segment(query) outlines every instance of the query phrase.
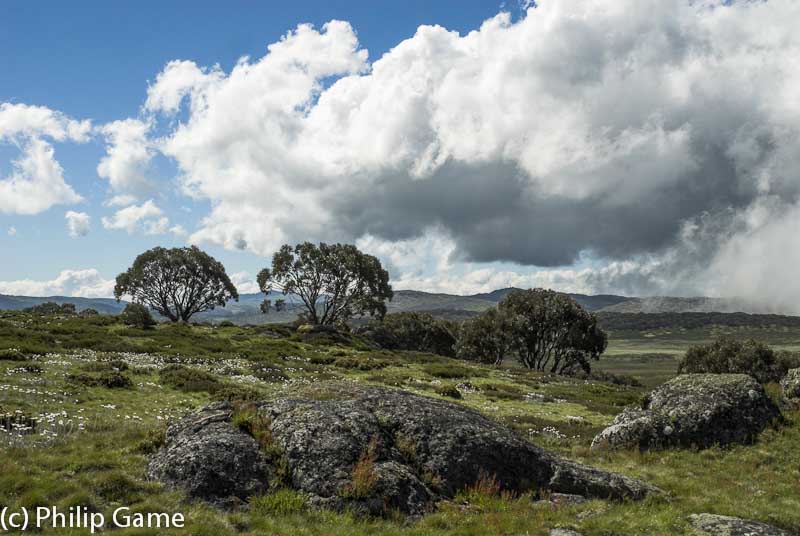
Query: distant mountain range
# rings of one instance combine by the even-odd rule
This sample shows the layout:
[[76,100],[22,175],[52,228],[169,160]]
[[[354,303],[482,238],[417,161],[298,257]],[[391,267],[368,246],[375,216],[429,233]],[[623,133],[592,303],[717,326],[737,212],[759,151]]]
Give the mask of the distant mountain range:
[[[649,297],[645,298],[605,295],[567,294],[588,310],[599,312],[646,313],[702,312],[771,312],[755,310],[740,300],[698,297],[692,298],[668,297]],[[430,313],[437,317],[458,320],[471,317],[495,305],[515,288],[504,288],[492,292],[464,296],[408,290],[396,290],[394,298],[388,305],[389,312],[413,311]],[[286,310],[265,315],[260,312],[260,305],[264,299],[264,294],[242,294],[238,302],[229,302],[225,307],[195,316],[196,320],[221,321],[226,320],[243,324],[260,324],[274,322],[285,322],[293,320],[300,311],[299,305],[290,301]],[[59,296],[43,297],[12,296],[0,294],[0,309],[19,310],[50,301],[58,303],[74,303],[79,311],[88,308],[92,308],[103,314],[119,314],[127,303],[107,298],[88,298]],[[272,298],[281,298],[278,293]]]

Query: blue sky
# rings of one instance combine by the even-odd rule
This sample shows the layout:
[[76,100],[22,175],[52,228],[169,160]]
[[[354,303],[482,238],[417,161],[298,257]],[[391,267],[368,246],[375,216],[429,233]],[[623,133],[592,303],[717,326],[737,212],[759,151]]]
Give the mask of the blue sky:
[[800,107],[797,103],[800,5],[792,0],[756,2],[711,0],[556,0],[499,2],[495,1],[334,2],[3,2],[0,12],[0,204],[0,293],[109,295],[115,275],[149,247],[198,244],[224,263],[243,291],[253,290],[252,278],[281,244],[305,240],[351,242],[382,259],[396,287],[458,293],[483,292],[506,286],[545,286],[567,291],[637,295],[732,295],[756,299],[766,294],[785,311],[800,303],[800,284],[789,267],[800,219]]

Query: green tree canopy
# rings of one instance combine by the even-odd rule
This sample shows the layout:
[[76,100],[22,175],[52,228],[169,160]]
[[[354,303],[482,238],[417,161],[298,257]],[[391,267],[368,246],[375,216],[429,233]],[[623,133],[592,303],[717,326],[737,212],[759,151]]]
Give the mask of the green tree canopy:
[[561,374],[579,367],[589,372],[591,360],[597,360],[607,347],[607,335],[597,324],[595,316],[586,311],[575,301],[568,296],[551,290],[532,289],[513,291],[498,304],[499,311],[506,315],[510,324],[514,350],[522,364],[528,368]]
[[224,306],[229,299],[238,300],[238,292],[226,273],[223,265],[212,257],[195,246],[169,249],[157,247],[143,253],[136,258],[132,266],[125,272],[117,276],[114,293],[118,301],[124,296],[131,296],[133,302],[146,305],[172,321],[187,321],[195,314],[213,309],[217,306]]
[[[388,274],[376,257],[361,252],[354,245],[321,243],[317,245],[307,242],[295,246],[285,245],[273,256],[271,268],[265,268],[257,276],[259,287],[266,294],[275,291],[298,298],[305,308],[305,315],[310,323],[328,325],[344,322],[356,315],[372,314],[382,317],[386,312],[385,302],[393,297]],[[268,312],[272,301],[267,299],[262,307],[263,312]],[[282,307],[283,301],[278,299],[277,308]]]
[[456,354],[459,358],[467,360],[474,360],[482,363],[498,365],[512,352],[514,339],[509,315],[505,312],[492,307],[476,317],[464,321],[459,332],[459,336],[456,346]]

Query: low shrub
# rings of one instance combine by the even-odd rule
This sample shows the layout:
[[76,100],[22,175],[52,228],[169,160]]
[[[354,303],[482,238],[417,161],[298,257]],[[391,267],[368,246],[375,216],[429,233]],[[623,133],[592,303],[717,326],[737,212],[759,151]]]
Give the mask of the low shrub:
[[368,358],[350,357],[338,357],[333,363],[334,366],[347,369],[355,369],[363,371],[379,370],[393,364],[392,361]]
[[357,333],[386,349],[428,352],[451,357],[455,356],[454,346],[457,341],[449,325],[445,322],[436,319],[429,314],[413,312],[387,314],[382,320],[373,320],[365,326],[358,329]]
[[98,361],[85,364],[80,368],[84,371],[89,372],[103,372],[107,371],[112,372],[122,372],[127,371],[129,367],[125,362],[118,360],[111,361]]
[[333,355],[315,355],[310,357],[310,363],[318,365],[329,365],[333,363],[337,360],[337,357]]
[[16,349],[0,349],[0,360],[20,362],[28,361],[28,356],[20,350]]
[[54,302],[47,302],[40,304],[24,309],[25,312],[42,315],[54,315],[59,314],[72,315],[76,315],[76,306],[71,303],[64,303],[60,305]]
[[98,374],[82,372],[77,374],[68,374],[67,379],[72,382],[88,387],[100,387],[112,389],[128,388],[132,388],[133,384],[130,378],[125,374],[118,372],[102,372]]
[[207,392],[213,394],[221,390],[225,386],[218,378],[207,372],[198,369],[186,367],[181,365],[168,365],[162,369],[159,373],[162,382],[166,385],[183,392]]
[[141,329],[146,329],[156,325],[156,322],[145,305],[134,303],[128,303],[120,316],[120,319],[125,325],[137,327]]
[[709,344],[692,346],[688,349],[678,366],[678,374],[695,373],[713,373],[718,374],[733,373],[748,374],[761,383],[767,383],[780,380],[787,372],[781,368],[788,365],[790,360],[786,358],[782,362],[777,359],[774,351],[764,343],[752,339],[743,341],[726,337],[722,337]]
[[499,383],[491,383],[487,384],[484,384],[479,387],[482,393],[488,398],[494,400],[518,400],[523,398],[524,392],[518,387],[511,385]]
[[782,377],[785,376],[788,371],[796,368],[800,368],[800,353],[788,351],[779,351],[776,355],[776,366]]
[[455,399],[460,399],[463,397],[457,387],[451,384],[444,384],[436,387],[435,392],[441,396],[447,397]]
[[432,364],[424,366],[423,370],[424,372],[434,377],[447,379],[462,378],[471,376],[471,369],[462,366],[451,364]]

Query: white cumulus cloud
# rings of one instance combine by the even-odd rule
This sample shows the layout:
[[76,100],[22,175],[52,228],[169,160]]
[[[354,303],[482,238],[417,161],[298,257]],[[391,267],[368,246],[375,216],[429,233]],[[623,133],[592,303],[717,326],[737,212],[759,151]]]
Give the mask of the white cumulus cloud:
[[90,230],[91,217],[87,213],[81,212],[69,211],[65,213],[65,217],[67,224],[68,233],[71,238],[76,238],[86,236]]
[[259,293],[260,290],[254,276],[252,276],[248,271],[242,271],[231,274],[230,278],[240,295],[243,294],[250,294]]
[[47,281],[40,281],[28,279],[9,281],[0,281],[0,293],[12,295],[33,296],[76,296],[93,298],[104,297],[113,297],[114,280],[105,280],[96,269],[85,269],[81,270],[62,270],[55,279]]
[[148,200],[140,205],[132,205],[119,210],[111,217],[103,217],[101,220],[103,227],[110,230],[125,230],[130,234],[141,232],[147,235],[157,235],[166,233],[169,228],[169,220],[164,214],[162,210],[155,204],[153,200]]
[[6,178],[0,178],[0,213],[31,215],[40,213],[57,204],[71,204],[83,200],[65,180],[62,167],[55,158],[55,151],[48,138],[53,141],[83,143],[88,141],[92,125],[87,121],[77,121],[49,108],[22,104],[1,103],[0,108],[0,144],[12,144],[20,148],[21,156],[12,161],[12,171]]
[[151,125],[147,122],[136,119],[117,120],[104,125],[99,129],[107,141],[106,156],[102,158],[97,168],[97,172],[99,176],[108,180],[112,191],[118,194],[110,200],[110,204],[124,204],[124,200],[130,200],[135,195],[145,194],[155,188],[147,176],[147,168],[155,153],[148,135]]

